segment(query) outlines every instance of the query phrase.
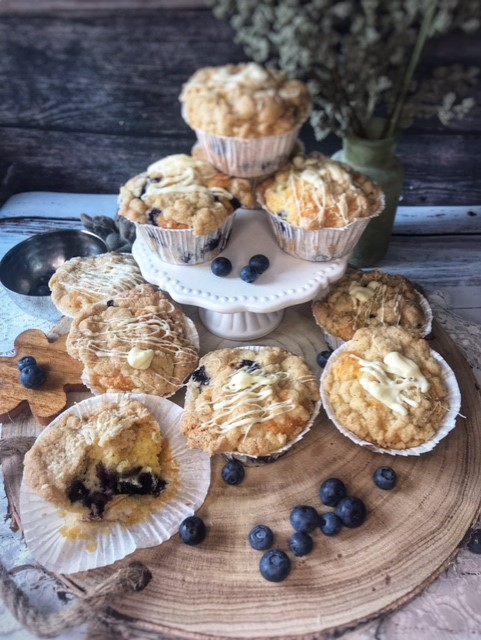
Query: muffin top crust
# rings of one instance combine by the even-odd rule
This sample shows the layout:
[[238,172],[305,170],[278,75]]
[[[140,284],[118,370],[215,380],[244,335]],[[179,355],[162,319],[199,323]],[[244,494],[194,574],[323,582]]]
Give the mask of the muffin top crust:
[[265,68],[255,63],[251,62],[217,67],[207,67],[200,69],[184,84],[180,97],[183,107],[184,118],[191,127],[216,135],[249,139],[270,136],[282,135],[301,125],[308,117],[311,107],[311,101],[306,85],[298,80],[289,79],[283,71]]
[[263,347],[258,350],[248,349],[222,349],[208,353],[199,362],[199,367],[192,375],[188,383],[184,414],[181,423],[181,429],[191,446],[213,454],[224,452],[235,452],[257,456],[266,456],[290,444],[307,426],[313,417],[319,397],[318,382],[303,359],[278,347]]
[[418,446],[431,439],[439,430],[448,411],[448,390],[443,378],[443,370],[424,338],[417,339],[399,327],[381,327],[375,330],[366,328],[358,330],[352,339],[333,355],[322,378],[322,387],[336,420],[344,427],[361,439],[386,449],[406,449]]
[[260,183],[256,189],[258,200],[268,212],[295,226],[308,230],[316,230],[324,228],[344,228],[356,219],[370,217],[380,212],[384,205],[384,195],[380,187],[370,178],[354,170],[346,164],[334,161],[323,155],[315,152],[307,155],[297,155],[273,175]]
[[52,300],[58,309],[67,316],[73,317],[90,305],[108,298],[117,293],[145,283],[138,266],[131,254],[111,252],[97,256],[75,257],[62,264],[55,272],[49,282]]
[[312,308],[314,317],[317,323],[331,334],[344,340],[350,340],[356,331],[362,327],[399,326],[415,336],[421,338],[430,322],[421,303],[422,298],[411,282],[402,276],[388,274],[379,270],[363,271],[352,269],[330,287],[328,295],[322,300],[314,301]]
[[192,229],[194,234],[200,236],[213,232],[222,226],[230,215],[241,205],[252,206],[254,202],[251,185],[248,180],[230,177],[218,171],[206,161],[184,154],[175,154],[164,158],[150,165],[145,172],[134,177],[121,187],[119,197],[119,214],[138,224],[147,224],[169,229]]

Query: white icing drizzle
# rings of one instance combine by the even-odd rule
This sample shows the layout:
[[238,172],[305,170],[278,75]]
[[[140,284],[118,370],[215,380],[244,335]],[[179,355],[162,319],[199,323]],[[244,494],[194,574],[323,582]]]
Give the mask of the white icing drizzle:
[[369,375],[360,378],[359,382],[364,389],[371,395],[390,409],[402,416],[406,416],[408,412],[404,404],[414,407],[418,406],[419,402],[403,394],[404,391],[413,391],[424,394],[429,390],[429,383],[415,362],[398,352],[394,351],[389,353],[384,357],[383,362],[377,361],[368,361],[352,354],[361,364],[361,371]]
[[228,66],[219,68],[213,75],[211,80],[213,84],[234,86],[239,85],[244,85],[262,88],[269,79],[269,75],[265,69],[256,63],[250,62],[241,67],[241,69],[232,74],[232,68]]
[[205,186],[205,180],[215,176],[216,171],[203,161],[184,154],[176,154],[162,159],[150,165],[147,170],[148,177],[160,176],[158,180],[150,180],[141,199],[144,200],[148,197],[171,193],[179,193],[200,192],[207,193],[213,196],[217,195],[232,199],[233,195],[227,190],[217,186],[209,187]]
[[145,282],[137,266],[130,263],[123,263],[119,262],[109,263],[105,260],[101,270],[79,270],[75,272],[75,278],[68,281],[63,281],[62,284],[66,290],[84,291],[88,294],[103,298],[107,295],[111,295],[134,287]]
[[[203,428],[216,430],[221,433],[226,433],[234,429],[247,427],[243,438],[245,438],[254,426],[271,420],[294,409],[295,405],[292,400],[280,401],[273,399],[274,394],[272,386],[277,384],[282,380],[286,380],[291,376],[286,372],[267,373],[262,369],[250,371],[242,369],[232,374],[229,381],[225,387],[225,398],[214,403],[207,402],[203,405],[215,410],[215,416],[203,423]],[[198,407],[201,412],[202,407]]]

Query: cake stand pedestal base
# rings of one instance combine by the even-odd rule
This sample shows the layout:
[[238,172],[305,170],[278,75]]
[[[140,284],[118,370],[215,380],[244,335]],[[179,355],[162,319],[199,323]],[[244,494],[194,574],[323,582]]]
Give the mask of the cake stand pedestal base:
[[199,308],[199,315],[202,322],[209,331],[219,337],[234,340],[248,341],[252,339],[256,339],[266,335],[273,331],[278,327],[282,320],[284,315],[284,310],[280,310],[268,313],[241,312],[229,313],[223,313],[203,308]]

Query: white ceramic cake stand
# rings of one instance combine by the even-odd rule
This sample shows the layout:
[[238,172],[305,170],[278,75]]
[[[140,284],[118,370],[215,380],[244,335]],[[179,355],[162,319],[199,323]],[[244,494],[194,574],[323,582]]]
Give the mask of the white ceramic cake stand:
[[[132,254],[138,264],[145,279],[168,292],[175,301],[199,307],[199,314],[203,323],[210,332],[220,337],[235,340],[248,340],[265,336],[276,328],[281,322],[285,308],[306,302],[321,296],[328,286],[344,274],[349,256],[328,262],[311,262],[295,258],[282,251],[278,246],[266,218],[268,214],[260,210],[241,210],[237,212],[228,246],[221,254],[232,262],[233,268],[228,277],[216,277],[211,271],[210,262],[194,265],[174,265],[162,261],[154,250],[142,239],[137,236],[132,249]],[[239,272],[254,254],[262,254],[268,257],[271,266],[253,283],[246,283],[240,279]]]

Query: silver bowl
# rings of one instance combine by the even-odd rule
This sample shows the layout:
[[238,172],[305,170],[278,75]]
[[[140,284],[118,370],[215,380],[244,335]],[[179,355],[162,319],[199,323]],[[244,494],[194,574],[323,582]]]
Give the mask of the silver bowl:
[[58,320],[62,315],[52,302],[48,285],[48,281],[57,268],[70,258],[97,255],[107,251],[107,246],[101,238],[89,232],[81,230],[60,230],[35,235],[21,242],[8,251],[0,262],[0,281],[13,301],[24,311],[29,314],[53,321]]

